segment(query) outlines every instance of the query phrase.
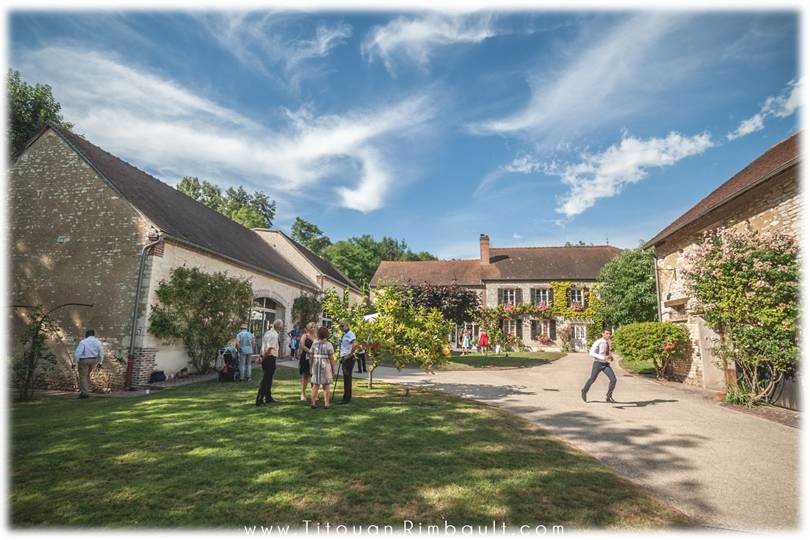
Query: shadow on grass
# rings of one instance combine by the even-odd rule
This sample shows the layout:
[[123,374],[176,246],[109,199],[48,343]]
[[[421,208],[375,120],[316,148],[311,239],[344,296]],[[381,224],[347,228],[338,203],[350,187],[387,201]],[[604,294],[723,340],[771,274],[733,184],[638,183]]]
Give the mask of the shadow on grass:
[[13,406],[11,428],[11,522],[13,527],[230,527],[286,523],[300,528],[303,519],[344,524],[417,522],[466,524],[492,522],[562,524],[572,527],[667,527],[685,523],[683,516],[649,497],[598,463],[512,415],[477,403],[416,390],[405,398],[399,386],[380,384],[372,390],[359,387],[350,406],[313,410],[298,401],[298,382],[294,370],[280,368],[273,394],[283,402],[258,409],[252,405],[256,390],[252,385],[203,383],[132,399],[35,402]]

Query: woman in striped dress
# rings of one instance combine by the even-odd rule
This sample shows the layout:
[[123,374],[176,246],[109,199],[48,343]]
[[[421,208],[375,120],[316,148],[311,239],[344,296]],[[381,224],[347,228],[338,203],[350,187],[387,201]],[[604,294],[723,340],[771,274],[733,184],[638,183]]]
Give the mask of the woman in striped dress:
[[323,386],[324,400],[324,408],[330,408],[330,386],[334,378],[335,367],[334,362],[334,347],[327,339],[329,335],[328,329],[322,326],[318,330],[317,334],[318,340],[313,343],[310,349],[309,354],[311,374],[311,380],[313,387],[311,394],[311,408],[317,408],[317,403],[319,386]]

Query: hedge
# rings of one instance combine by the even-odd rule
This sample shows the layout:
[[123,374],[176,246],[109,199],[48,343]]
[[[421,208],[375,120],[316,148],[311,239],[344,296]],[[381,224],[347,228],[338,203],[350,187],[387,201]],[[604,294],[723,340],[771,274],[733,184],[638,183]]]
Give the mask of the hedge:
[[614,348],[628,362],[637,364],[645,362],[652,362],[655,367],[657,378],[662,379],[673,359],[685,354],[689,341],[688,331],[682,326],[666,322],[643,322],[623,325],[616,331],[612,341]]

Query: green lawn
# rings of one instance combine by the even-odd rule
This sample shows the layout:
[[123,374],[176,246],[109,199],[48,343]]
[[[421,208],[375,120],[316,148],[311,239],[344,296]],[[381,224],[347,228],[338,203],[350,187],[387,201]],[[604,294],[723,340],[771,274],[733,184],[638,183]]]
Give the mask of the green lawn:
[[453,523],[562,524],[570,527],[670,527],[687,523],[683,516],[616,475],[599,463],[519,418],[495,408],[426,391],[412,390],[408,398],[397,385],[377,384],[373,391],[358,386],[355,399],[347,406],[313,410],[297,401],[297,372],[280,367],[274,394],[283,404],[254,408],[255,387],[251,385],[200,383],[136,398],[53,399],[13,405],[11,416],[11,523],[13,527],[230,527],[286,523],[301,528],[303,519],[344,524],[400,524],[406,519],[424,523]]
[[621,358],[620,363],[623,368],[631,372],[647,376],[656,377],[656,371],[653,363],[651,360],[647,361],[642,361],[636,362]]
[[[448,362],[438,370],[463,370],[487,368],[531,367],[545,364],[563,357],[567,353],[553,352],[534,352],[490,353],[486,355],[477,353],[462,355],[457,352],[452,352]],[[379,365],[393,367],[393,361],[389,359],[383,359]],[[413,368],[419,368],[419,364],[409,364],[404,367]]]

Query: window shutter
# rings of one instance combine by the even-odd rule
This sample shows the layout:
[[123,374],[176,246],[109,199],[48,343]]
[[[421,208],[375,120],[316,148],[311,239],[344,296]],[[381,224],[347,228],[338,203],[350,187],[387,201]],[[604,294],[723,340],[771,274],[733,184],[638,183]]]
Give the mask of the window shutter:
[[515,289],[515,305],[519,305],[522,304],[522,288],[519,288]]
[[535,305],[536,305],[537,301],[536,296],[536,289],[532,288],[530,288],[530,299],[529,303]]
[[583,307],[587,307],[588,305],[588,293],[589,291],[586,287],[582,289]]
[[548,288],[547,290],[548,300],[548,304],[550,307],[553,303],[553,290],[552,288]]
[[537,329],[538,321],[536,320],[531,320],[530,323],[530,339],[535,340],[537,337]]
[[501,288],[498,288],[497,292],[498,294],[498,305],[500,305],[504,303],[503,300],[504,293],[502,292],[505,291]]
[[517,338],[522,339],[523,333],[523,320],[521,319],[517,319],[515,325],[516,323],[516,334]]
[[554,319],[550,319],[549,322],[549,335],[550,339],[555,340],[556,340],[556,320]]
[[567,305],[569,308],[572,304],[573,300],[573,290],[574,289],[570,288],[566,291],[567,298],[566,299]]

